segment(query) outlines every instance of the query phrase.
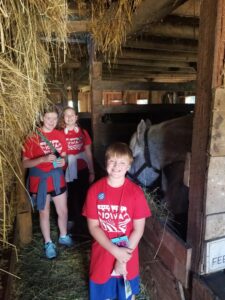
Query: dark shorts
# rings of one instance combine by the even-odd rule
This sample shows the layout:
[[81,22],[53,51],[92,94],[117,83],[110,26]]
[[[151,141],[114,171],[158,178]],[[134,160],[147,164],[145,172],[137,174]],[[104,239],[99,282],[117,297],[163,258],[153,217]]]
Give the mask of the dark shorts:
[[[60,195],[64,193],[67,189],[66,186],[61,188],[60,187],[60,191],[57,195],[55,191],[52,191],[46,193],[52,196],[50,197],[55,197]],[[34,193],[30,193],[31,197],[37,195]]]
[[90,280],[89,283],[89,299],[92,300],[100,300],[111,299],[126,300],[130,300],[133,294],[134,295],[135,295],[139,294],[140,290],[140,278],[141,277],[137,276],[133,279],[129,280],[131,287],[132,291],[132,295],[129,298],[126,298],[125,293],[125,288],[124,281],[123,277],[111,277],[106,283],[102,284],[97,284]]

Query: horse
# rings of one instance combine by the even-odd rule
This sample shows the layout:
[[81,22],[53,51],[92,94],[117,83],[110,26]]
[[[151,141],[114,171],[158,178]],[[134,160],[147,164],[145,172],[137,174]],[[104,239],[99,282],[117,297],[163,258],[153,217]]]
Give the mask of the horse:
[[[132,136],[130,142],[130,148],[133,153],[134,160],[129,171],[128,176],[138,184],[146,188],[151,191],[157,187],[160,187],[161,193],[161,201],[165,202],[169,211],[171,212],[174,217],[174,223],[180,223],[180,221],[186,218],[187,220],[188,202],[188,188],[183,184],[184,169],[186,157],[188,152],[191,152],[192,133],[193,125],[193,114],[188,114],[188,115],[159,123],[154,125],[148,120],[147,121],[141,120],[137,127],[136,131]],[[181,236],[185,235],[186,228],[184,228]]]

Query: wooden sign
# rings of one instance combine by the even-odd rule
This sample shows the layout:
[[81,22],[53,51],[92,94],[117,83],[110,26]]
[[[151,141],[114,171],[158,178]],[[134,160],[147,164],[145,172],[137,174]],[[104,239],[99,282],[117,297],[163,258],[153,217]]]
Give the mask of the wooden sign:
[[225,268],[225,238],[221,239],[208,242],[206,245],[206,273],[210,273],[215,272],[221,270]]

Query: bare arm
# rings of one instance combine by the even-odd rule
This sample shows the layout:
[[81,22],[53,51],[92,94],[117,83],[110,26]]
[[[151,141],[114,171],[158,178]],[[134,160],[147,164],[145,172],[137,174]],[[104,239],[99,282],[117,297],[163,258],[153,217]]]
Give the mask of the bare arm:
[[128,261],[131,257],[132,252],[133,251],[128,248],[121,248],[112,243],[110,239],[105,235],[104,231],[100,228],[99,223],[99,221],[94,219],[87,219],[88,221],[88,226],[90,233],[97,242],[106,250],[110,253],[120,262]]
[[94,181],[95,177],[94,168],[93,161],[92,152],[91,145],[86,145],[85,147],[85,151],[87,159],[88,166],[89,172],[89,181],[90,183]]
[[131,249],[135,249],[137,247],[140,240],[144,232],[145,222],[145,218],[141,218],[143,219],[137,219],[133,220],[133,230],[129,238],[129,246]]
[[36,158],[32,159],[25,157],[23,157],[22,163],[24,168],[31,168],[36,166],[42,163],[49,162],[53,163],[52,162],[56,159],[56,156],[52,154],[48,154],[50,155],[43,156]]

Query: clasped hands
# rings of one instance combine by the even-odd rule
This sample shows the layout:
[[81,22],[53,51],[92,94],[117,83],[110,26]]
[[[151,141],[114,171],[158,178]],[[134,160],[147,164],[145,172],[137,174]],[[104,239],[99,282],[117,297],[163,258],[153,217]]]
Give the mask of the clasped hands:
[[116,256],[116,261],[114,267],[114,269],[115,273],[121,275],[126,276],[127,274],[126,263],[131,259],[132,255],[133,249],[128,248],[118,247],[118,248],[115,258]]

